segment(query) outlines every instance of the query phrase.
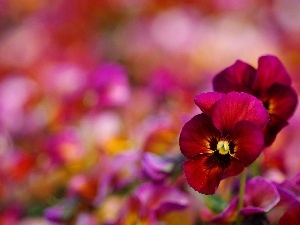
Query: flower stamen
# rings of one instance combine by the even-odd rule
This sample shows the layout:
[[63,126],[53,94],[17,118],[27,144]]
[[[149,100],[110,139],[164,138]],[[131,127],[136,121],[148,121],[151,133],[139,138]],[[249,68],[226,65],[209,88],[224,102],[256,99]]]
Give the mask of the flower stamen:
[[225,155],[228,153],[229,153],[230,150],[228,141],[219,141],[217,145],[217,150],[218,150],[220,154]]

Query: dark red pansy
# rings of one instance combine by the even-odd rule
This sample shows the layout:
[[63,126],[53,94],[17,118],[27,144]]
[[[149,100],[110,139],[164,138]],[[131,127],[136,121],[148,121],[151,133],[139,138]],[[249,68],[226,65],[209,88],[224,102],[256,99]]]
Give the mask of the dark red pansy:
[[216,92],[227,93],[232,91],[243,92],[253,95],[262,101],[270,116],[270,122],[264,129],[264,136],[265,146],[271,145],[274,141],[278,133],[288,124],[288,120],[293,114],[298,103],[298,98],[297,94],[291,85],[291,79],[285,68],[278,58],[274,56],[267,55],[259,58],[257,71],[248,64],[238,60],[231,66],[225,69],[215,76],[213,80],[213,87]]
[[264,145],[262,129],[268,122],[269,118],[268,114],[262,103],[253,96],[245,93],[232,92],[227,94],[223,94],[211,92],[196,95],[195,102],[204,113],[194,116],[191,120],[186,123],[182,129],[179,140],[180,148],[182,153],[187,159],[183,165],[186,178],[189,185],[197,191],[204,194],[214,194],[221,180],[227,177],[236,175],[242,172],[244,168],[250,165],[259,155]]

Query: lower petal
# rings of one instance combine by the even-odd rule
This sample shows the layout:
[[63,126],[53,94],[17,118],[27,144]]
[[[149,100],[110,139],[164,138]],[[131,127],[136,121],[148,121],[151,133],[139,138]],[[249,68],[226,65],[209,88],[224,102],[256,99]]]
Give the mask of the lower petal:
[[225,169],[223,164],[222,159],[220,159],[213,154],[202,154],[194,157],[185,161],[183,166],[186,179],[190,186],[197,191],[203,194],[214,194],[218,187],[221,180],[227,177],[236,175],[242,172],[244,168],[243,164],[236,160],[231,157],[229,163]]
[[262,150],[264,145],[264,141],[263,134],[260,128],[254,124],[248,121],[239,121],[235,126],[232,133],[229,135],[228,139],[233,140],[235,145],[234,152],[234,157],[238,159],[243,163],[245,167],[248,166],[258,157]]

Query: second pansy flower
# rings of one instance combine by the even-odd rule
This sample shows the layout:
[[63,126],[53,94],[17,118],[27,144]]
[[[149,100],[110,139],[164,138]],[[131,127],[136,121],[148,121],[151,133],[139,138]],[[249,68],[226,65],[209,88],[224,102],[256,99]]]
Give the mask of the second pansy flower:
[[270,121],[264,129],[265,146],[271,145],[274,141],[277,135],[288,123],[288,119],[293,115],[298,103],[298,97],[296,92],[291,85],[292,81],[284,66],[277,57],[269,55],[259,57],[257,70],[245,62],[239,60],[229,67],[225,69],[216,75],[213,80],[213,87],[216,92],[227,93],[232,91],[249,93],[249,94],[253,95],[262,101],[270,116]]

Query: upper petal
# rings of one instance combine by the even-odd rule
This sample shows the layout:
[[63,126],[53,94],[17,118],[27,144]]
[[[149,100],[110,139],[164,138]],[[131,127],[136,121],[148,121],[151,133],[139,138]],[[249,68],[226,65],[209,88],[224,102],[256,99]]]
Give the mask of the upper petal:
[[237,60],[233,65],[225,69],[215,76],[213,80],[213,87],[214,91],[225,93],[231,92],[232,91],[243,92],[252,93],[251,89],[254,79],[256,75],[256,70],[251,66],[250,65],[239,60]]
[[225,178],[231,176],[237,175],[237,174],[241,173],[244,168],[243,164],[234,158],[233,161],[229,161],[229,164],[225,169],[219,159],[212,154],[207,153],[205,154],[198,155],[184,162],[183,166],[186,179],[190,186],[197,191],[203,194],[214,194],[219,185],[220,181]]
[[265,126],[269,120],[269,116],[261,101],[251,95],[244,93],[230,92],[217,102],[213,110],[212,119],[214,125],[222,132],[226,133],[230,131],[236,123],[242,120],[246,120],[251,122],[255,124],[261,128]]
[[216,191],[223,175],[223,170],[219,164],[217,163],[214,165],[208,165],[207,161],[208,161],[211,154],[206,153],[208,154],[204,154],[196,156],[184,162],[183,166],[186,179],[189,185],[194,189],[199,192],[203,194],[214,194]]
[[292,85],[291,84],[291,79],[285,68],[281,62],[277,57],[269,55],[267,55],[259,58],[258,62],[257,75],[255,81],[254,79],[253,88],[256,92],[261,92],[267,90],[272,84],[277,83],[288,86]]
[[185,157],[189,158],[194,156],[198,154],[211,152],[210,148],[210,144],[214,138],[220,139],[221,135],[220,131],[217,130],[212,123],[211,119],[203,113],[195,116],[183,126],[179,139],[180,150]]
[[248,166],[258,157],[262,150],[264,145],[264,139],[263,134],[260,128],[254,124],[248,121],[241,121],[237,123],[232,131],[228,136],[228,140],[233,140],[234,146],[235,144],[234,151],[234,157],[238,159],[243,163],[246,168]]
[[201,110],[202,112],[211,117],[212,113],[212,111],[216,102],[221,99],[224,95],[223,93],[213,92],[205,92],[207,93],[202,93],[196,96],[194,100],[196,104]]

